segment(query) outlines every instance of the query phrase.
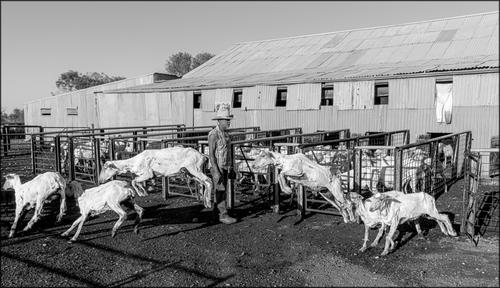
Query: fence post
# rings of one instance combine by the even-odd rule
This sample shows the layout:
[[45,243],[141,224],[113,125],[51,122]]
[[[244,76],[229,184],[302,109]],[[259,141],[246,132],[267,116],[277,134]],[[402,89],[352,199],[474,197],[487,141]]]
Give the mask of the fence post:
[[[138,139],[137,137],[133,137],[133,150],[135,153],[138,149],[137,144],[137,139]],[[137,131],[132,132],[133,135],[136,136],[137,136]]]
[[95,167],[94,171],[95,175],[94,177],[94,181],[97,186],[98,183],[98,179],[100,172],[101,163],[100,158],[101,158],[100,151],[100,139],[98,138],[94,138],[94,148],[95,154],[94,152],[95,158]]
[[[227,203],[228,209],[233,209],[235,204],[234,181],[233,179],[228,179],[227,185],[226,196]],[[233,170],[235,166],[234,163],[234,146],[233,144],[229,144],[229,151],[227,151],[231,154],[229,155],[232,163],[230,164],[233,166]],[[215,187],[216,185],[214,182],[213,186]]]
[[36,173],[36,169],[35,152],[35,140],[36,136],[32,135],[31,140],[31,151],[32,169],[32,174],[35,175]]
[[[169,180],[168,176],[162,176],[162,196],[165,201],[167,200],[169,192]],[[166,148],[166,142],[161,141],[161,148]]]
[[396,147],[395,151],[394,176],[394,189],[397,191],[403,191],[402,188],[402,165],[403,161],[402,160],[402,156],[403,154],[401,149]]
[[[306,194],[305,189],[302,184],[299,184],[298,187],[297,195],[297,199],[298,213],[300,217],[300,219],[303,219],[305,217],[307,202],[306,198]],[[299,147],[297,147],[297,151],[298,153],[302,153],[303,152],[301,148]],[[293,194],[289,196],[293,198]]]
[[56,136],[54,139],[55,164],[56,170],[56,171],[60,173],[61,171],[60,153],[60,136]]
[[69,137],[68,140],[68,149],[69,167],[69,171],[70,181],[76,180],[75,179],[75,169],[74,164],[75,166],[74,159],[74,148],[73,137]]
[[7,126],[3,126],[2,129],[3,146],[4,155],[7,155],[7,150],[8,152],[7,145],[7,139],[8,137],[6,132],[7,130]]

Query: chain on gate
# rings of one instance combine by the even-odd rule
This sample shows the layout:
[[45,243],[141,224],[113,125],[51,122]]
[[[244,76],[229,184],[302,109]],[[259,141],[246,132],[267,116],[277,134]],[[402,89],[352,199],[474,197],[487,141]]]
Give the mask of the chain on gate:
[[478,210],[478,199],[480,196],[478,192],[479,183],[481,175],[481,158],[479,153],[471,152],[465,155],[466,159],[466,168],[465,173],[466,183],[464,186],[464,197],[462,225],[461,232],[468,236],[477,247],[480,237],[476,230],[476,217]]

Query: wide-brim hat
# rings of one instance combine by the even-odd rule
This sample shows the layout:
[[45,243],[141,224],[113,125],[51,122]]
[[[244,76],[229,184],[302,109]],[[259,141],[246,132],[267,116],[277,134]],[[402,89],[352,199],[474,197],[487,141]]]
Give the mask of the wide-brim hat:
[[230,107],[229,103],[217,103],[215,108],[216,112],[216,116],[211,120],[233,120],[231,119],[235,116],[231,114],[230,113]]

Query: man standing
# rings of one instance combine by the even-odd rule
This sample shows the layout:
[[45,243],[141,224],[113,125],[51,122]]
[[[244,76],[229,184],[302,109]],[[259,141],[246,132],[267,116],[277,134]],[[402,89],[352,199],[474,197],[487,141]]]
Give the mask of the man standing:
[[216,209],[218,209],[219,215],[219,221],[225,224],[231,224],[236,222],[236,219],[229,216],[227,211],[226,202],[226,197],[227,185],[229,173],[234,174],[231,156],[229,152],[229,147],[230,139],[227,130],[230,125],[230,121],[233,117],[230,113],[230,108],[228,103],[219,103],[216,107],[217,114],[213,120],[217,120],[218,122],[216,127],[212,130],[210,132],[208,136],[210,167],[211,174],[215,191],[215,195]]

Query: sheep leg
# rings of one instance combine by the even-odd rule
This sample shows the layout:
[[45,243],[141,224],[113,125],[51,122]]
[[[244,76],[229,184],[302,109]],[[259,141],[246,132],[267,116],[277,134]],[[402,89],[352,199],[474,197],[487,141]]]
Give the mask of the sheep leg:
[[71,227],[61,234],[61,236],[65,237],[65,236],[69,235],[70,232],[80,223],[83,218],[83,213],[80,217],[75,220],[71,226]]
[[324,195],[324,193],[320,192],[318,192],[323,198],[338,210],[341,211],[341,209],[338,204],[333,201]]
[[376,247],[378,244],[385,231],[386,225],[383,223],[382,223],[377,235],[373,242],[371,243],[371,247]]
[[60,204],[60,208],[56,223],[59,223],[62,219],[65,213],[67,208],[66,205],[66,200],[65,191],[66,187],[61,187],[60,192],[60,199],[61,203]]
[[140,196],[147,196],[148,194],[142,186],[140,182],[140,181],[136,180],[139,178],[136,178],[131,181],[131,185],[132,185],[136,193]]
[[74,235],[70,240],[69,242],[73,242],[76,241],[80,233],[84,223],[88,216],[88,212],[83,214],[82,215],[79,219],[81,219],[80,220],[77,231]]
[[137,217],[135,223],[134,229],[134,233],[138,234],[139,232],[139,228],[138,230],[139,225],[142,220],[144,209],[135,203],[133,205],[136,212],[138,216]]
[[34,214],[32,218],[23,230],[23,231],[27,231],[31,229],[34,224],[40,219],[41,212],[43,207],[43,203],[45,199],[44,200],[42,196],[38,196],[36,202]]
[[[142,181],[143,182],[150,179],[154,177],[152,170],[148,169],[150,170],[147,170],[143,173],[134,179],[132,181],[132,185],[136,191],[139,196],[148,196],[148,194],[145,189],[142,185]],[[140,192],[139,190],[140,188]]]
[[366,245],[369,239],[369,233],[370,227],[368,225],[364,225],[365,229],[364,237],[363,242],[363,246],[358,250],[361,252],[363,252],[367,250],[367,245]]
[[284,172],[282,170],[278,175],[278,181],[283,192],[290,195],[291,193],[292,195],[292,191],[289,185],[287,185]]
[[436,214],[433,213],[433,215],[429,215],[429,219],[430,218],[436,221],[440,228],[442,232],[446,235],[452,236],[453,237],[457,236],[456,232],[455,232],[449,219],[447,215],[438,213]]
[[424,239],[424,237],[422,233],[421,226],[420,228],[419,220],[417,219],[413,221],[414,224],[419,238],[422,239]]
[[[389,232],[388,233],[386,237],[386,240],[384,249],[382,253],[381,252],[381,256],[387,255],[389,252],[390,249],[391,251],[394,247],[394,242],[392,239],[397,229],[398,224],[397,221],[392,221]],[[396,216],[395,218],[397,219],[398,217]]]
[[27,211],[26,206],[28,205],[20,206],[22,205],[17,206],[16,204],[16,207],[15,218],[9,234],[9,238],[12,238],[14,235],[17,228],[18,222],[18,221],[23,219]]
[[109,207],[119,215],[119,218],[112,229],[111,237],[113,237],[114,238],[118,229],[126,219],[127,217],[127,213],[123,210],[119,204],[113,203],[114,204],[108,203]]
[[212,182],[211,182],[210,178],[203,173],[197,169],[187,166],[189,167],[184,167],[194,179],[196,181],[201,184],[204,188],[204,191],[202,192],[204,205],[205,207],[210,208],[211,204],[210,205],[211,200],[209,196],[213,188]]

